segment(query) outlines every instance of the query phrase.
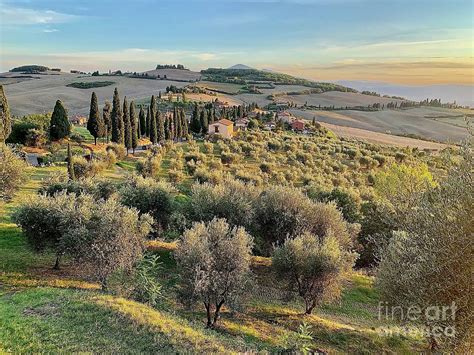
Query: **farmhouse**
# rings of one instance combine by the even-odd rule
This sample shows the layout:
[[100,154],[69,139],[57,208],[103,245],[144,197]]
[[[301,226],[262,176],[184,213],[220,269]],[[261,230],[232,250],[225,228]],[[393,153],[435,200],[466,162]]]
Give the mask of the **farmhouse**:
[[75,115],[77,116],[74,116],[69,119],[72,124],[77,125],[83,126],[84,125],[87,123],[87,118],[83,116],[79,115]]
[[277,117],[277,119],[285,123],[291,124],[294,120],[295,119],[290,113],[286,111],[281,111],[283,112],[278,112]]
[[293,129],[295,131],[303,131],[305,127],[305,122],[303,120],[297,119],[291,123],[292,130]]
[[224,138],[232,138],[233,134],[233,122],[227,119],[222,119],[209,125],[208,135],[219,135],[223,137]]
[[248,126],[249,120],[245,118],[241,118],[241,119],[236,120],[235,125],[236,131],[246,131]]

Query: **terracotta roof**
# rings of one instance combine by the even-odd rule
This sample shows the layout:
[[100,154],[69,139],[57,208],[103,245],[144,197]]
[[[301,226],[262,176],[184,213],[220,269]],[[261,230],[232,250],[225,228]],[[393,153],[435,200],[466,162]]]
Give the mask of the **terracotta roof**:
[[229,126],[233,125],[233,122],[227,119],[222,119],[218,121],[213,124],[217,123],[222,124],[226,126]]

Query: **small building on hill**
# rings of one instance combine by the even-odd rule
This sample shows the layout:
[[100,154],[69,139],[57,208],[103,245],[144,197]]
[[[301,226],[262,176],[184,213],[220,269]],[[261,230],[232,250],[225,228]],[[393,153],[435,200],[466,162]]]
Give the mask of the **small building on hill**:
[[71,123],[71,124],[76,125],[83,126],[87,124],[87,118],[83,116],[79,115],[75,115],[69,119]]
[[277,117],[277,119],[285,123],[291,124],[295,119],[290,113],[286,111],[281,111],[283,112],[278,112]]
[[300,119],[295,119],[291,124],[292,129],[295,131],[300,131],[300,132],[304,130],[305,128],[305,121],[304,121]]
[[234,126],[233,122],[227,119],[222,119],[218,121],[211,124],[209,124],[208,133],[210,135],[219,135],[223,137],[224,138],[232,138],[233,136],[233,126]]
[[237,120],[236,119],[235,125],[236,131],[246,131],[248,127],[249,121],[250,120],[246,118],[242,118]]

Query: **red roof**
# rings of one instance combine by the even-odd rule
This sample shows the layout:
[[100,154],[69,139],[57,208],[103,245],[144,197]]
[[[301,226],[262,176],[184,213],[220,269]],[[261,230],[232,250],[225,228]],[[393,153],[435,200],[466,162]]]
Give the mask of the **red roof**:
[[214,124],[218,123],[226,126],[230,126],[233,125],[233,122],[227,119],[220,119],[220,120],[214,123]]

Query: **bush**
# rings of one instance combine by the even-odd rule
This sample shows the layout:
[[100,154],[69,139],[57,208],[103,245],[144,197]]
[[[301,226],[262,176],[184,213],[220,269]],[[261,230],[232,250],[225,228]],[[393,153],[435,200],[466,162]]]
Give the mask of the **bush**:
[[118,160],[121,160],[125,158],[126,156],[126,148],[122,145],[115,143],[111,143],[107,145],[106,150],[107,152],[112,151],[115,155]]
[[143,214],[139,217],[137,210],[122,206],[116,199],[112,198],[99,203],[95,203],[89,211],[91,217],[81,219],[76,225],[72,224],[68,225],[62,240],[67,249],[77,261],[86,263],[91,276],[100,282],[103,288],[107,288],[107,280],[111,274],[119,270],[130,271],[141,257],[145,248],[145,238],[151,230],[153,220],[149,215]]
[[213,327],[219,319],[221,309],[224,304],[229,305],[236,302],[244,290],[250,275],[250,267],[252,244],[252,237],[242,228],[231,228],[224,219],[214,219],[208,223],[198,223],[184,233],[175,252],[175,257],[177,261],[181,280],[179,292],[181,300],[186,304],[191,304],[195,302],[204,302],[207,315],[207,327]]
[[19,207],[13,214],[13,221],[21,227],[26,237],[29,244],[35,251],[39,252],[48,249],[54,250],[56,257],[56,262],[54,268],[59,269],[61,257],[66,253],[67,248],[64,242],[64,236],[70,228],[73,229],[73,220],[81,219],[90,217],[90,210],[92,209],[93,201],[89,196],[78,198],[74,195],[69,195],[64,192],[51,196],[44,195],[31,198]]
[[132,176],[127,180],[119,191],[120,201],[126,206],[135,208],[141,213],[145,213],[151,215],[155,221],[154,229],[158,234],[165,230],[168,224],[169,218],[173,210],[173,199],[172,194],[173,188],[167,183],[157,181],[153,179],[136,176]]
[[150,254],[146,254],[142,259],[138,261],[134,269],[128,272],[120,270],[109,277],[108,284],[107,284],[109,291],[122,297],[131,299],[148,304],[155,307],[162,296],[162,287],[158,279],[158,274],[161,268],[161,264],[158,256]]
[[72,160],[73,164],[74,174],[75,178],[79,179],[86,178],[91,178],[96,176],[103,172],[105,165],[101,162],[97,160],[93,160],[89,161],[82,157],[75,156]]
[[287,282],[289,290],[298,294],[305,301],[305,313],[309,315],[316,306],[326,301],[331,301],[339,297],[341,291],[343,278],[344,274],[351,269],[355,259],[355,255],[342,248],[335,237],[330,235],[324,238],[313,234],[305,233],[292,239],[290,238],[286,239],[283,245],[275,249],[272,258],[272,264],[277,276]]
[[351,229],[344,220],[341,213],[334,204],[328,204],[313,202],[298,189],[289,187],[277,186],[271,186],[264,190],[256,202],[256,227],[261,238],[261,248],[263,253],[268,255],[272,249],[273,244],[283,243],[287,237],[293,237],[308,232],[317,235],[321,238],[325,237],[329,234],[336,236],[340,245],[344,247],[351,245],[358,229]]
[[247,228],[251,228],[254,222],[255,215],[254,204],[258,196],[259,191],[251,185],[238,181],[230,179],[226,179],[221,183],[214,186],[207,183],[201,185],[197,184],[193,184],[190,200],[191,218],[195,221],[209,221],[216,217],[219,218],[225,218],[231,226],[243,226]]
[[1,160],[0,169],[0,199],[4,200],[8,200],[12,198],[14,194],[25,181],[27,178],[26,170],[27,166],[26,162],[15,154],[10,148],[0,143],[0,162]]
[[156,155],[152,154],[145,158],[146,159],[141,159],[137,162],[136,167],[137,172],[143,177],[146,178],[150,177],[154,178],[158,177],[161,167],[161,155]]

